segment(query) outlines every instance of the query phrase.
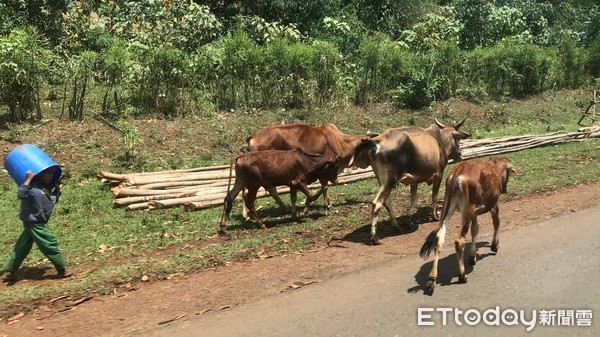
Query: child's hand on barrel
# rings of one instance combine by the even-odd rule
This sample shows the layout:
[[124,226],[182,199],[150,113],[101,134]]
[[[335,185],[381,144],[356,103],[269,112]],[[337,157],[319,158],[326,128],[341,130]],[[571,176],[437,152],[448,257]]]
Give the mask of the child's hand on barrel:
[[29,185],[29,184],[35,175],[34,174],[32,170],[28,170],[25,175],[25,180],[23,184],[25,185]]

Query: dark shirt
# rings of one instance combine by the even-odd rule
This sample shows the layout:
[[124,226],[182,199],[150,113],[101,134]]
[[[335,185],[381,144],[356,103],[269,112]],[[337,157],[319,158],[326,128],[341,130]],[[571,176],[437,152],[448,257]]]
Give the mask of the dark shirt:
[[21,185],[17,191],[17,195],[21,202],[19,218],[24,222],[29,223],[47,223],[53,211],[54,206],[58,201],[60,195],[60,191],[51,191],[51,189],[33,181],[28,185]]

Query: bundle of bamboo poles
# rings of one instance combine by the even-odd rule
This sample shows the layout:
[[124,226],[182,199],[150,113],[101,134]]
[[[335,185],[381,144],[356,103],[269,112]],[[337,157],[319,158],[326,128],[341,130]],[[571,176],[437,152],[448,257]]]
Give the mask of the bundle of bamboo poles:
[[[203,167],[182,170],[125,174],[114,174],[103,170],[99,174],[101,178],[114,184],[112,191],[115,198],[114,203],[116,207],[125,207],[129,210],[144,209],[157,209],[183,205],[185,209],[189,211],[203,209],[221,205],[228,189],[230,170],[229,164],[221,166]],[[461,145],[462,157],[466,159],[502,154],[545,145],[584,140],[591,138],[600,138],[600,128],[584,128],[577,132],[566,133],[562,132],[553,133],[542,135],[530,135],[503,137],[463,141]],[[374,177],[373,171],[369,168],[352,170],[339,174],[338,185]],[[289,193],[289,187],[278,187],[279,193]],[[261,189],[256,197],[268,196],[267,192]],[[316,183],[309,186],[311,188],[319,188],[320,184]],[[234,181],[236,172],[231,172]]]
[[[197,210],[221,205],[228,189],[229,182],[230,166],[224,166],[204,167],[185,170],[177,170],[145,173],[123,174],[116,174],[104,171],[99,174],[102,179],[109,181],[116,185],[111,190],[115,198],[113,202],[115,206],[125,206],[128,210],[145,209],[156,209],[184,205],[186,210]],[[368,178],[374,176],[371,169],[357,169],[339,175],[338,184],[346,183]],[[279,194],[289,193],[289,187],[278,187]],[[263,197],[269,194],[261,188],[257,197]],[[313,183],[308,188],[320,188],[320,183]],[[232,170],[232,184],[236,173]]]

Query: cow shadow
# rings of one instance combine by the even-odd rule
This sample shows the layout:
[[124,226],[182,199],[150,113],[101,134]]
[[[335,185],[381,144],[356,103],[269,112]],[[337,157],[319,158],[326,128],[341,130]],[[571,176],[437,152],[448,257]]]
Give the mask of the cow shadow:
[[[431,206],[425,206],[417,209],[417,210],[412,216],[412,223],[409,229],[404,228],[409,224],[409,219],[406,214],[396,218],[397,221],[400,227],[399,229],[393,226],[386,211],[382,210],[379,215],[380,220],[377,225],[377,236],[381,239],[394,236],[410,234],[417,231],[421,225],[432,222],[431,211]],[[368,223],[345,235],[341,240],[358,243],[363,243],[369,245],[371,244],[371,237],[370,232],[372,224]]]
[[371,205],[371,202],[363,199],[351,198],[347,198],[345,199],[333,204],[335,205],[332,206],[353,206],[363,204],[367,205],[365,204]]
[[[447,286],[461,283],[458,280],[458,263],[456,257],[456,252],[443,258],[440,258],[438,262],[438,273],[436,282],[436,286]],[[433,259],[431,255],[428,261],[423,264],[415,275],[415,281],[417,285],[407,289],[407,293],[415,293],[422,291],[424,295],[433,295],[426,290],[426,287],[431,269],[433,264]],[[478,250],[477,259],[477,263],[479,263],[487,257],[496,255],[497,254],[490,251],[484,251],[489,250],[490,243],[483,241],[476,244]],[[471,265],[469,262],[470,257],[469,250],[470,243],[466,243],[463,255],[463,261],[465,268],[465,274],[468,275],[473,271],[475,266]],[[485,253],[481,254],[480,251],[482,248]],[[447,247],[453,250],[454,252],[454,247]]]
[[[309,212],[302,217],[295,219],[292,216],[290,212],[286,212],[276,205],[267,206],[256,211],[258,215],[268,229],[297,224],[307,221],[313,221],[321,218],[327,216],[327,208],[323,205],[317,205],[311,204]],[[227,230],[239,231],[260,229],[252,218],[245,220],[241,214],[231,216],[228,222]],[[302,211],[303,206],[298,206],[297,209],[298,212]]]

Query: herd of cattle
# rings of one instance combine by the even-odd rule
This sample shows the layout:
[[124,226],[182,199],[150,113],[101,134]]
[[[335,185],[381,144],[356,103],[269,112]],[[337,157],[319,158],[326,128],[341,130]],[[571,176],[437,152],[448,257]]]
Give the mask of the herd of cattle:
[[[393,225],[399,227],[388,197],[395,186],[399,183],[410,185],[411,199],[408,212],[410,225],[411,210],[415,207],[418,184],[425,182],[433,186],[432,199],[432,218],[437,221],[437,197],[444,170],[450,160],[457,162],[446,179],[446,189],[439,227],[428,236],[419,254],[425,259],[434,250],[434,260],[426,290],[432,293],[435,285],[439,254],[444,242],[446,227],[454,211],[458,209],[462,216],[462,228],[455,245],[459,264],[459,281],[467,282],[462,260],[465,238],[471,228],[470,264],[476,264],[476,239],[479,228],[476,216],[490,211],[493,220],[494,232],[491,250],[498,251],[498,201],[501,193],[505,193],[509,174],[523,175],[522,170],[514,166],[505,158],[493,158],[461,162],[459,141],[470,137],[470,133],[459,131],[464,122],[465,118],[454,125],[444,125],[437,120],[427,128],[410,127],[390,128],[381,133],[358,136],[344,134],[334,125],[313,126],[302,124],[286,124],[267,127],[253,133],[247,139],[247,151],[234,159],[230,171],[230,187],[224,201],[224,207],[219,232],[224,233],[233,202],[239,193],[246,190],[243,194],[244,217],[247,209],[258,226],[265,229],[264,224],[257,214],[254,205],[258,189],[262,187],[270,193],[282,209],[289,211],[277,193],[277,186],[290,186],[291,212],[294,218],[307,213],[310,204],[322,194],[326,207],[332,206],[326,191],[330,183],[335,183],[338,175],[348,167],[372,167],[380,187],[372,203],[371,230],[371,244],[380,244],[376,227],[381,206],[385,206]],[[303,210],[298,216],[295,205],[298,189],[307,196]],[[321,185],[320,191],[313,196],[307,186],[318,180]],[[235,183],[231,188],[231,170],[235,169]]]

